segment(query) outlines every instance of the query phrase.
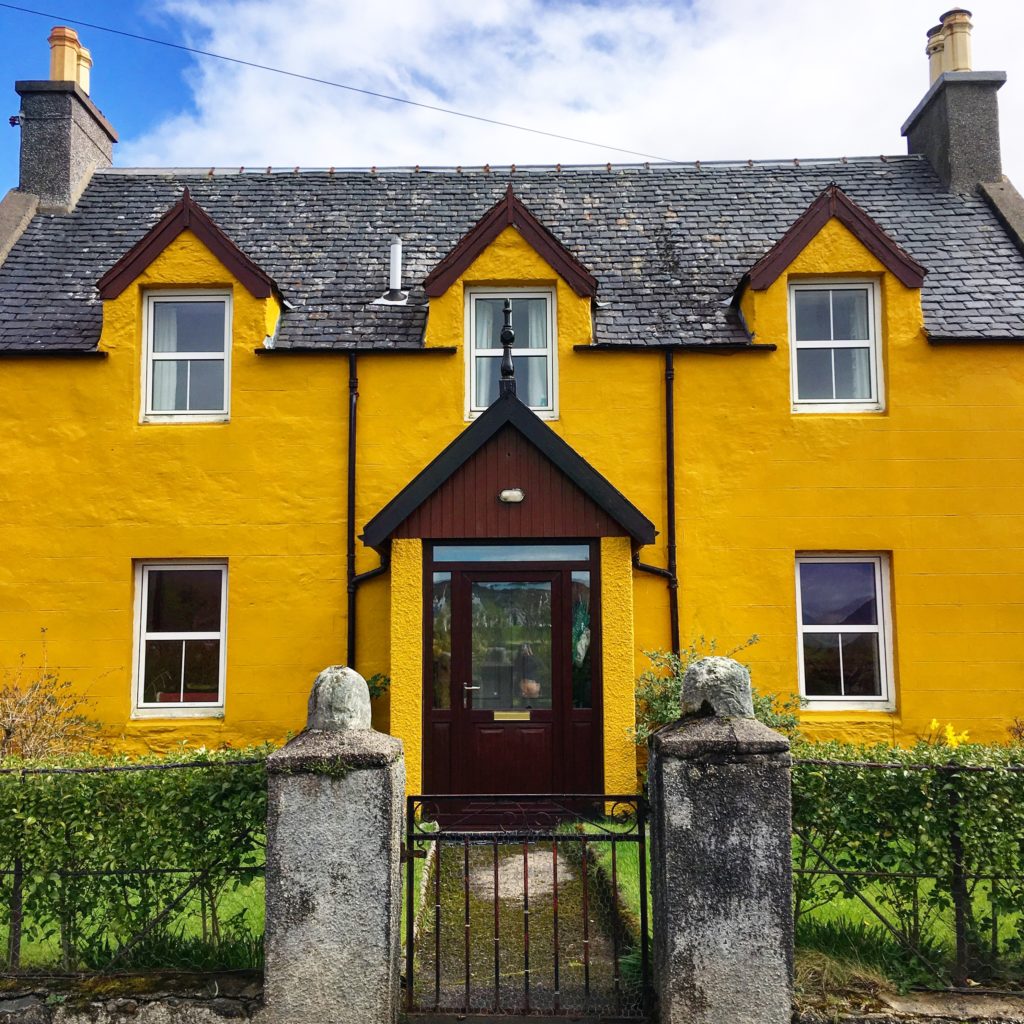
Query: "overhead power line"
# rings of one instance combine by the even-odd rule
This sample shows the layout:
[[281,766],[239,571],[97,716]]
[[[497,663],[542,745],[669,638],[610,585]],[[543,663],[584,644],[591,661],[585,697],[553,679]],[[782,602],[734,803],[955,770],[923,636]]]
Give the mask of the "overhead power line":
[[143,35],[63,15],[8,3],[0,2],[0,8],[50,19],[61,23],[80,26],[138,41],[162,46],[195,55],[219,60],[304,81],[339,89],[374,98],[519,131],[638,157],[674,163],[670,158],[539,129],[397,96],[390,95],[363,88],[184,45],[167,40]]

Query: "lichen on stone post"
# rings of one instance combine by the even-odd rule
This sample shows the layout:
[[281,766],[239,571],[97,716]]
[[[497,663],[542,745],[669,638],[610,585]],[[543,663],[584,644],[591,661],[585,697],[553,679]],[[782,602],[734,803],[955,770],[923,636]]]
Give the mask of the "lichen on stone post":
[[371,711],[368,685],[360,674],[347,666],[330,666],[319,673],[314,683],[308,700],[307,731],[369,730],[371,726]]
[[691,716],[730,718],[754,718],[750,672],[746,667],[733,659],[720,656],[709,656],[692,663],[685,672],[682,687],[682,713],[684,717]]

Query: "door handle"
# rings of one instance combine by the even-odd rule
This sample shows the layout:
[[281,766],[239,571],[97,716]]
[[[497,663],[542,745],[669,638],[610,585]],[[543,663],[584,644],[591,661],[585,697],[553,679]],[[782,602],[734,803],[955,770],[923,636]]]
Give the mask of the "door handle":
[[463,688],[462,701],[464,710],[468,708],[467,699],[467,692],[480,690],[482,686],[476,685],[471,685],[467,683],[463,683]]

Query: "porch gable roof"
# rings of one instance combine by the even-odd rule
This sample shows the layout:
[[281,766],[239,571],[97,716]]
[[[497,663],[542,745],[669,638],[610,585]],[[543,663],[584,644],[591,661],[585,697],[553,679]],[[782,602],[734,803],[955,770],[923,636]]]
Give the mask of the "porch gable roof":
[[506,426],[515,429],[639,545],[652,544],[657,532],[653,523],[615,487],[548,426],[512,392],[502,395],[468,426],[367,523],[361,536],[364,543],[378,549],[387,542],[404,521]]

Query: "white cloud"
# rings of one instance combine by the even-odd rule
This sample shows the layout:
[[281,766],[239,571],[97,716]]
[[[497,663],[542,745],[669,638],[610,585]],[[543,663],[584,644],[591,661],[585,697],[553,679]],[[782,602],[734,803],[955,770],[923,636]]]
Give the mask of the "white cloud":
[[[812,157],[905,152],[898,128],[928,87],[923,34],[944,8],[934,0],[862,0],[853,4],[814,0],[695,0],[691,4],[637,0],[596,2],[543,0],[391,0],[387,5],[328,0],[164,0],[196,46],[273,66],[563,134],[680,160]],[[642,158],[457,118],[201,57],[189,73],[196,113],[178,115],[121,145],[118,162],[125,165],[322,166],[625,162]],[[1024,37],[1024,5],[1017,0],[984,0],[974,5],[974,67],[1011,73],[1000,95],[1004,168],[1024,188],[1024,133],[1010,129],[1024,123],[1024,62],[1014,41]]]

